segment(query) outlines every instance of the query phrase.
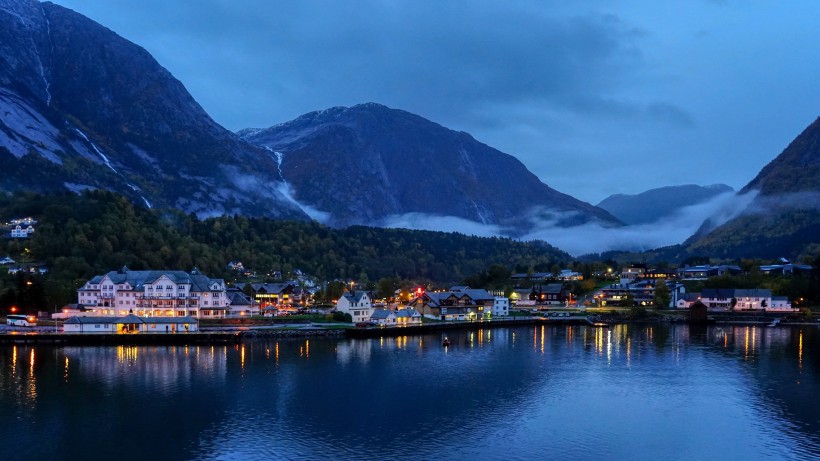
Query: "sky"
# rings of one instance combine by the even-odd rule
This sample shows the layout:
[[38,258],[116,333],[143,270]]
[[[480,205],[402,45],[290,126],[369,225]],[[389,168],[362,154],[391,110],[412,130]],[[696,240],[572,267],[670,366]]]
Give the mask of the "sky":
[[631,1],[605,0],[574,1],[518,0],[514,2],[433,0],[281,1],[266,0],[56,0],[143,47],[178,78],[215,121],[232,130],[275,125],[314,110],[374,102],[415,113],[454,130],[468,132],[478,140],[518,158],[547,185],[594,204],[615,193],[634,194],[665,185],[725,183],[739,190],[820,114],[820,62],[818,49],[820,2],[800,0],[788,2],[739,0]]

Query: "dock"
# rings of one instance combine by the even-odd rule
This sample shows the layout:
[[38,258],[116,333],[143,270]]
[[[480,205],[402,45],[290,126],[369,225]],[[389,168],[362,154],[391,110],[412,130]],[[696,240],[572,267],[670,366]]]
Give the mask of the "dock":
[[0,334],[0,344],[36,344],[110,346],[117,345],[183,345],[206,344],[231,344],[241,342],[241,332],[199,332],[164,334],[95,334],[71,333],[13,332]]

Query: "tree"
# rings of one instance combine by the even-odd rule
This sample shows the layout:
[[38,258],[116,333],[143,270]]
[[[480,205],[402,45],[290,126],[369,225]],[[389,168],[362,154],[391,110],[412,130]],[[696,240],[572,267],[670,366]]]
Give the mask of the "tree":
[[671,301],[670,291],[664,280],[658,280],[655,286],[654,297],[653,302],[656,309],[665,309],[669,307],[670,299]]

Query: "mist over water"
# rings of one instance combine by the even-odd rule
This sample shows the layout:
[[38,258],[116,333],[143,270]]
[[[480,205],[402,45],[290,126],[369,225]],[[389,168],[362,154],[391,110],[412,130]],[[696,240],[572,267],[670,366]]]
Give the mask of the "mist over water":
[[[757,192],[740,195],[729,192],[717,196],[703,203],[682,208],[674,214],[654,223],[619,227],[612,227],[596,222],[570,227],[559,227],[559,222],[572,219],[570,214],[558,212],[538,212],[538,216],[549,215],[548,219],[531,219],[531,231],[517,238],[521,240],[542,240],[575,256],[612,250],[642,251],[681,243],[694,234],[708,220],[712,229],[743,213],[755,199]],[[483,224],[451,216],[436,216],[417,213],[411,213],[386,219],[383,223],[384,227],[453,232],[485,237],[512,235],[509,231],[500,226]]]

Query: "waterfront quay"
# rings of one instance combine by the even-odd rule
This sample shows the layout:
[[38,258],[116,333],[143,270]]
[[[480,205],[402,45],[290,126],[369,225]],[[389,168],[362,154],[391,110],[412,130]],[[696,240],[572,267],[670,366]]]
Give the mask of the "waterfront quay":
[[106,346],[111,345],[182,345],[205,344],[227,344],[239,342],[241,338],[241,334],[237,332],[207,332],[164,334],[91,334],[43,332],[16,332],[0,333],[0,344],[39,344],[72,345]]

